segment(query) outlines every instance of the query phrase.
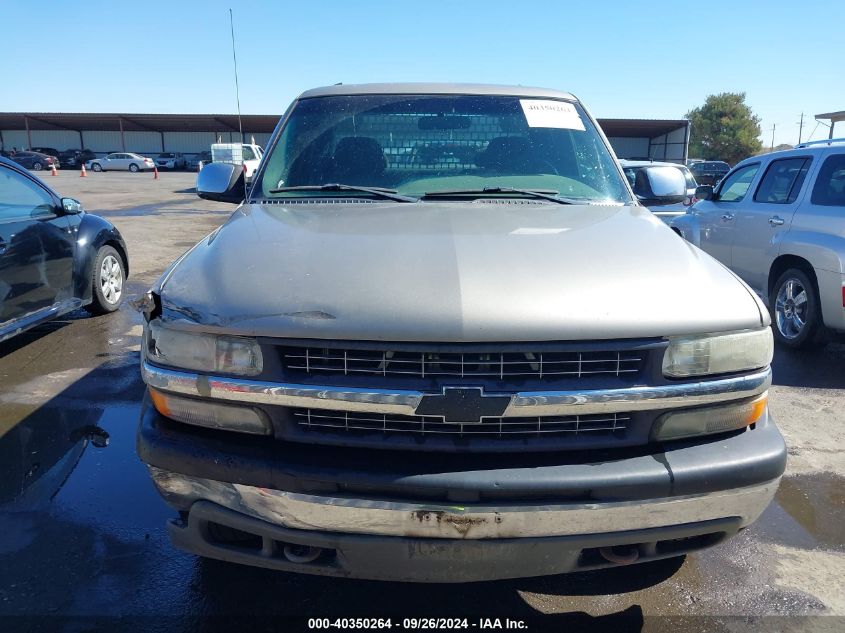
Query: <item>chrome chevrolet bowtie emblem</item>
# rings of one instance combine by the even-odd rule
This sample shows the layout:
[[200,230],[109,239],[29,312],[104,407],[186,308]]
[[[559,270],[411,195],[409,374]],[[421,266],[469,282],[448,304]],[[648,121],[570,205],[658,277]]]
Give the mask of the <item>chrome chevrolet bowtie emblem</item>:
[[415,411],[416,415],[425,416],[438,416],[443,418],[446,423],[472,424],[481,422],[483,417],[500,417],[505,411],[511,400],[512,396],[508,395],[486,395],[482,387],[444,387],[441,394],[423,396]]

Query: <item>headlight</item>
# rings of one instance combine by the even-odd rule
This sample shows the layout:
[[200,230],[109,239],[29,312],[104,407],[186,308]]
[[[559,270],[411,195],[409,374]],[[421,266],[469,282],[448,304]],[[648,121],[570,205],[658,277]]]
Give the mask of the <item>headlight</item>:
[[734,332],[728,334],[672,338],[663,358],[663,375],[674,378],[720,374],[745,371],[765,367],[770,364],[773,356],[773,339],[770,327],[758,330]]
[[181,331],[163,327],[156,320],[148,325],[148,338],[146,342],[146,350],[150,360],[169,366],[200,371],[253,376],[260,374],[263,369],[263,359],[258,342],[250,338],[214,335]]

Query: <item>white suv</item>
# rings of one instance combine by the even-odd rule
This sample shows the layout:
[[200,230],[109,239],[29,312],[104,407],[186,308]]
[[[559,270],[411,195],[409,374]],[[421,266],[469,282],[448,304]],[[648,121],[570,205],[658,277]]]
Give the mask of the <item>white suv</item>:
[[790,150],[749,158],[736,165],[715,188],[702,185],[695,194],[699,200],[688,213],[672,221],[672,227],[684,237],[729,267],[766,301],[772,316],[775,338],[789,347],[809,347],[825,341],[825,330],[845,331],[845,139],[834,139],[802,144]]
[[165,152],[160,154],[156,157],[155,162],[158,167],[171,170],[182,169],[186,168],[187,160],[182,153]]

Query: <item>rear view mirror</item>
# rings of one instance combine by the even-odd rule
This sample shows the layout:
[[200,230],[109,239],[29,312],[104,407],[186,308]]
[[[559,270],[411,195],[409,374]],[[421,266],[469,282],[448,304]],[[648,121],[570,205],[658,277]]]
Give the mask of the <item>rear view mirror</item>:
[[81,213],[83,209],[81,203],[77,200],[69,197],[61,198],[62,207],[65,213],[70,214],[76,214]]
[[710,185],[699,185],[696,189],[695,197],[700,200],[711,200],[714,196],[714,187]]
[[226,163],[213,162],[206,165],[197,174],[196,186],[197,194],[202,199],[238,204],[242,202],[245,196],[244,171],[240,166]]
[[668,166],[650,166],[639,170],[636,175],[634,188],[634,192],[639,200],[645,204],[655,206],[678,203],[686,200],[686,178],[679,168]]

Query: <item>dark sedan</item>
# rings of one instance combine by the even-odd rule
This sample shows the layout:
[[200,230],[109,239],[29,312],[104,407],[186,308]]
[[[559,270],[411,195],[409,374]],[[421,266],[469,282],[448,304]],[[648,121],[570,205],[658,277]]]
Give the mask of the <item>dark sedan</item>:
[[70,149],[62,152],[59,155],[60,164],[64,167],[70,167],[79,168],[88,161],[95,159],[96,155],[93,151],[86,149],[81,150],[75,149]]
[[56,158],[60,158],[60,152],[56,148],[48,147],[30,147],[29,150],[35,152],[48,155]]
[[0,157],[0,342],[34,326],[81,307],[96,315],[117,311],[123,297],[124,284],[128,274],[128,259],[126,245],[118,230],[105,219],[84,212],[79,202],[70,198],[62,198],[42,182],[11,161]]
[[37,171],[48,169],[55,165],[59,169],[59,160],[51,156],[37,152],[31,151],[18,151],[10,156],[11,160],[25,168]]

